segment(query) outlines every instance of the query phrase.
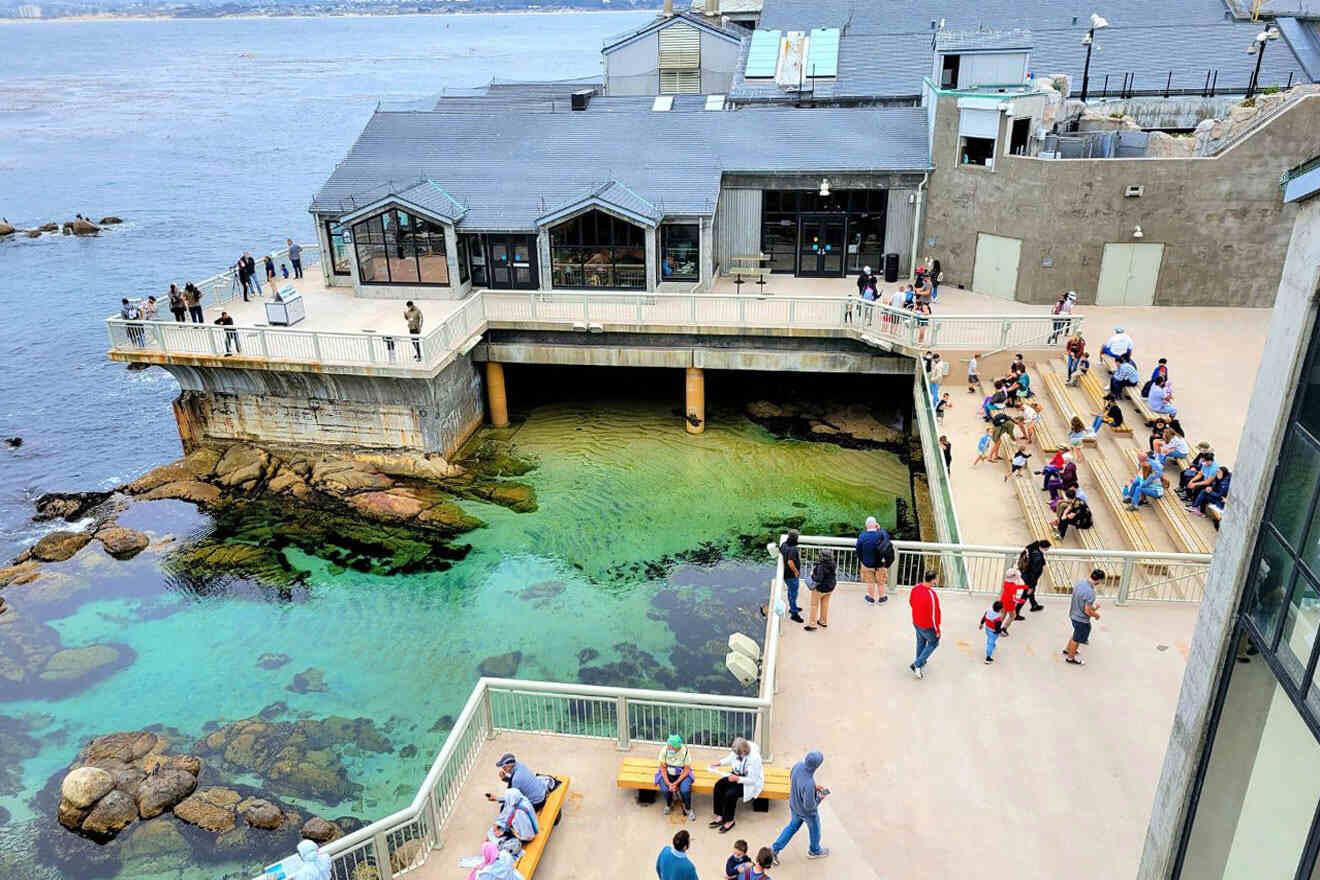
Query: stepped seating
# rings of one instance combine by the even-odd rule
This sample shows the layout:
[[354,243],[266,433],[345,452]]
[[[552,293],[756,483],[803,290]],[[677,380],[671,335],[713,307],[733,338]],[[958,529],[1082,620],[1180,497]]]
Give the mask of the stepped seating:
[[[1065,422],[1070,424],[1073,417],[1080,418],[1083,424],[1089,429],[1089,420],[1086,413],[1075,406],[1064,385],[1062,376],[1052,369],[1047,371],[1041,368],[1040,373],[1045,390]],[[1083,443],[1095,446],[1097,441],[1095,437],[1088,437]]]
[[[1166,495],[1157,499],[1147,499],[1162,519],[1179,552],[1202,554],[1212,553],[1213,549],[1200,533],[1194,527],[1175,492],[1170,488]],[[1139,450],[1132,449],[1127,457],[1135,467],[1139,467]]]
[[[1153,411],[1148,405],[1145,399],[1140,395],[1140,386],[1129,386],[1124,389],[1124,395],[1137,411],[1147,425],[1152,424],[1156,419],[1168,417]],[[1116,368],[1116,361],[1107,355],[1101,355],[1101,360],[1112,375]]]
[[[1028,528],[1033,540],[1058,540],[1052,525],[1053,515],[1040,494],[1031,473],[1008,480],[1014,485]],[[1063,572],[1054,567],[1047,565],[1045,571],[1054,592],[1059,593],[1071,593],[1071,586]],[[1006,467],[1011,470],[1011,465],[1006,463]],[[1094,532],[1093,528],[1084,531]],[[1037,585],[1043,589],[1045,585]]]
[[[1095,411],[1101,411],[1104,407],[1104,397],[1106,390],[1094,374],[1089,372],[1079,379],[1078,385],[1086,395]],[[1117,434],[1132,434],[1132,427],[1126,423],[1116,429],[1106,425],[1102,430],[1111,430]]]
[[1097,454],[1086,457],[1085,461],[1090,467],[1100,493],[1109,505],[1124,540],[1130,549],[1147,552],[1156,552],[1139,512],[1129,510],[1123,499],[1123,483],[1117,479],[1101,455]]

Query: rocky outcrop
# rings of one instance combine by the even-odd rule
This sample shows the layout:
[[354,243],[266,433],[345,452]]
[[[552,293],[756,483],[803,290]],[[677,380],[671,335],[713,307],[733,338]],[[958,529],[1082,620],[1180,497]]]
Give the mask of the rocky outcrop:
[[31,583],[39,578],[41,574],[40,565],[36,560],[30,560],[7,567],[0,567],[0,588],[12,585],[19,585]]
[[1320,93],[1320,84],[1307,83],[1298,85],[1287,91],[1257,94],[1250,102],[1246,101],[1232,108],[1226,118],[1204,120],[1198,124],[1193,134],[1195,156],[1214,155],[1277,112],[1283,104],[1306,95]]
[[142,780],[137,787],[136,805],[139,816],[144,819],[153,818],[171,809],[191,794],[197,786],[197,778],[200,772],[200,759],[195,759],[197,770],[190,772],[182,767],[169,767],[161,769]]
[[16,557],[15,562],[20,563],[30,560],[45,562],[58,562],[68,560],[91,541],[91,535],[83,532],[55,531],[45,536],[32,546]]
[[112,521],[98,529],[94,536],[96,540],[100,541],[107,554],[116,559],[123,560],[129,559],[138,554],[149,545],[149,538],[145,533],[135,530],[122,527]]
[[88,220],[79,218],[65,224],[67,228],[71,228],[73,234],[78,236],[95,235],[100,232],[100,227]]
[[111,215],[100,219],[99,224],[102,226],[119,224],[123,222],[120,217]]
[[799,402],[784,403],[762,400],[749,403],[746,407],[746,413],[750,419],[776,433],[800,439],[834,443],[851,448],[897,448],[905,442],[905,435],[899,427],[881,422],[867,406],[858,404]]
[[15,227],[5,222],[0,222],[0,237],[3,237],[11,235],[16,231]]
[[237,820],[236,806],[242,799],[240,794],[232,789],[217,787],[212,787],[199,790],[176,805],[173,811],[175,816],[183,821],[213,833],[219,833],[233,829]]
[[83,518],[112,497],[113,492],[75,492],[71,493],[47,493],[40,496],[35,503],[36,512],[33,517],[34,521],[45,521],[55,519],[61,519],[72,522]]
[[265,799],[255,798],[249,798],[240,802],[236,809],[238,813],[249,826],[269,830],[278,829],[285,821],[285,814],[278,806]]

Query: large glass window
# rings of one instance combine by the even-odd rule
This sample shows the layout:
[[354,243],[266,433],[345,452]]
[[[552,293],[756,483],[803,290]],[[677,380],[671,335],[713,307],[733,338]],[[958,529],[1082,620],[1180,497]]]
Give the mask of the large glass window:
[[1217,880],[1221,878],[1293,878],[1297,872],[1320,797],[1320,745],[1265,662],[1232,663],[1230,675],[1180,873],[1183,880]]
[[461,240],[466,241],[469,259],[470,271],[473,285],[486,286],[490,283],[488,274],[485,242],[483,236],[474,234],[460,236]]
[[460,279],[460,283],[465,283],[469,281],[470,276],[467,249],[467,236],[459,235],[456,239],[456,260],[459,267]]
[[663,224],[661,228],[661,252],[660,281],[700,281],[700,237],[699,224]]
[[552,284],[559,288],[589,288],[644,289],[646,285],[644,228],[593,210],[551,228]]
[[369,284],[449,285],[449,275],[443,226],[398,209],[392,209],[353,225],[353,239],[357,254],[361,283]]
[[331,266],[333,274],[346,276],[351,274],[351,259],[344,228],[339,224],[332,221],[326,221],[325,226],[330,249]]

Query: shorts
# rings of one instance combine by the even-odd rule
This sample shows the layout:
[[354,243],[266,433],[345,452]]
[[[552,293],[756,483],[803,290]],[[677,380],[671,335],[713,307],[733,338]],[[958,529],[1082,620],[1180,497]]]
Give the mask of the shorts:
[[975,374],[968,374],[968,381],[971,386],[972,385],[978,384],[980,380],[979,375]]
[[1012,437],[1014,434],[1014,422],[1010,421],[1006,421],[993,429],[993,439],[997,441],[1006,435]]
[[1088,644],[1089,635],[1091,631],[1092,625],[1090,621],[1083,622],[1072,620],[1073,632],[1073,641],[1080,645]]
[[864,565],[860,566],[860,581],[864,584],[885,584],[887,581],[887,566],[882,565],[875,568],[868,567]]

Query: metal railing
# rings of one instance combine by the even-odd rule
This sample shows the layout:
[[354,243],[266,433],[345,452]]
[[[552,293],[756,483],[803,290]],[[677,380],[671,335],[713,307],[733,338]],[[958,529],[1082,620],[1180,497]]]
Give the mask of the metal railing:
[[[169,321],[129,321],[114,315],[106,319],[110,348],[119,353],[152,352],[190,356],[222,356],[227,352],[248,359],[331,365],[387,366],[408,370],[431,370],[454,355],[464,343],[494,324],[555,324],[566,330],[608,329],[628,333],[639,325],[664,325],[688,328],[726,326],[749,330],[830,330],[888,350],[895,347],[971,349],[988,353],[1012,346],[1027,346],[1050,342],[1080,327],[1083,316],[1017,315],[929,316],[867,303],[853,297],[694,294],[483,291],[466,298],[456,312],[425,335],[385,334],[369,331],[331,331],[237,325],[230,327]],[[223,282],[207,279],[213,291],[223,288]]]
[[[1072,583],[1087,579],[1094,568],[1104,570],[1107,575],[1096,594],[1123,603],[1136,600],[1198,602],[1202,599],[1211,558],[1209,554],[1147,553],[1140,551],[1052,549],[1045,552],[1046,572],[1038,588],[1042,594],[1070,592]],[[921,581],[928,570],[939,573],[939,587],[981,593],[999,593],[1006,569],[1016,566],[1021,547],[895,541],[895,561],[889,572],[890,587],[909,588]],[[854,583],[860,580],[854,538],[803,537],[799,539],[804,566],[816,559],[822,549],[830,549],[836,561],[839,582]]]

